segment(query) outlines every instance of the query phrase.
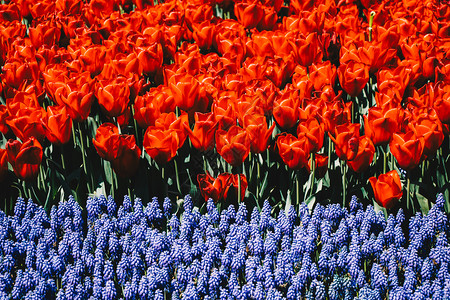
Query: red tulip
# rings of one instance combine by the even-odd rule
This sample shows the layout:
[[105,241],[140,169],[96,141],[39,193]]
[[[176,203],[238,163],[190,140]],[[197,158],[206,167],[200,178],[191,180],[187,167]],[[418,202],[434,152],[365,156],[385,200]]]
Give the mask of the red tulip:
[[104,123],[97,128],[95,139],[92,140],[95,148],[100,157],[106,160],[111,161],[115,159],[118,155],[120,146],[120,137],[119,132],[117,126],[111,123]]
[[250,139],[248,134],[246,130],[234,125],[226,131],[221,129],[216,131],[216,147],[217,151],[230,165],[234,166],[238,166],[242,164],[245,160],[249,154],[250,150]]
[[416,108],[413,112],[413,117],[409,124],[415,131],[418,138],[423,137],[424,141],[424,145],[423,154],[426,157],[434,155],[438,149],[442,144],[444,137],[442,125],[441,121],[439,119],[437,114],[433,108]]
[[306,38],[301,37],[294,40],[292,44],[296,58],[296,60],[301,66],[308,67],[312,64],[317,62],[322,61],[322,54],[319,48],[319,43],[316,32],[314,32],[309,34]]
[[223,198],[223,195],[228,182],[229,174],[225,173],[219,174],[217,178],[213,178],[209,173],[205,174],[198,174],[197,179],[199,187],[201,194],[206,202],[210,198],[217,202]]
[[338,125],[347,124],[351,119],[351,108],[352,102],[345,103],[338,100],[334,100],[330,102],[326,102],[326,106],[323,109],[322,116],[322,120],[325,126],[324,127],[325,131],[330,133],[334,133],[335,129]]
[[217,178],[213,178],[209,173],[205,174],[201,174],[197,175],[197,180],[199,184],[200,191],[206,202],[210,198],[217,202],[223,199],[229,199],[229,197],[236,197],[239,183],[238,184],[238,180],[240,180],[241,189],[241,193],[239,201],[242,201],[244,198],[246,190],[248,185],[246,177],[242,174],[237,174],[223,173],[219,174]]
[[335,138],[330,133],[329,136],[335,145],[335,150],[338,157],[343,160],[349,161],[354,159],[358,153],[359,141],[360,133],[359,135],[360,124],[354,123],[347,123],[349,124],[340,125],[335,128]]
[[173,130],[177,134],[178,138],[178,148],[180,148],[184,143],[187,137],[186,125],[189,124],[188,120],[188,116],[186,113],[182,112],[178,118],[172,111],[171,113],[165,113],[161,114],[159,118],[155,122],[155,126],[153,127],[163,130]]
[[112,117],[116,117],[123,114],[127,107],[130,100],[130,89],[128,85],[127,80],[124,76],[119,76],[113,80],[102,80],[97,82],[95,95],[102,110],[107,116]]
[[255,28],[264,16],[264,11],[262,7],[257,3],[250,3],[242,2],[240,3],[236,3],[234,7],[234,11],[237,19],[244,27],[248,29]]
[[194,77],[188,74],[175,74],[169,78],[169,86],[172,92],[175,101],[175,105],[181,109],[187,112],[194,112],[196,111],[205,112],[209,102],[200,95],[200,84],[198,80]]
[[243,118],[243,125],[246,129],[249,135],[250,140],[251,152],[254,153],[259,153],[263,152],[267,149],[269,138],[270,138],[275,127],[275,122],[269,129],[267,124],[266,117],[260,114],[246,114]]
[[176,154],[180,144],[179,140],[179,136],[175,130],[171,129],[163,130],[154,126],[149,126],[146,131],[144,137],[143,145],[146,151],[159,165],[163,165],[170,161]]
[[337,71],[339,79],[341,86],[350,96],[354,97],[358,96],[369,80],[369,68],[364,64],[352,61],[351,61],[346,64],[341,64]]
[[300,122],[297,128],[297,137],[304,135],[307,137],[310,142],[311,148],[310,152],[318,152],[322,148],[323,144],[324,135],[324,131],[322,127],[316,119],[312,117],[303,122]]
[[217,128],[217,121],[215,120],[215,116],[213,112],[207,113],[206,114],[195,112],[195,123],[194,128],[195,129],[191,130],[187,123],[184,123],[192,144],[192,146],[202,152],[208,151],[213,149],[215,144],[214,140],[215,132]]
[[411,130],[406,133],[394,133],[391,141],[389,145],[391,153],[393,154],[397,161],[400,167],[405,170],[411,170],[418,166],[421,160],[423,152],[425,142],[423,137],[419,138],[413,130]]
[[285,164],[290,168],[296,170],[300,169],[307,166],[311,150],[311,146],[309,141],[304,135],[298,139],[290,134],[283,134],[278,137],[276,142],[279,154]]
[[388,209],[392,208],[398,201],[402,196],[402,188],[399,175],[395,169],[385,174],[381,174],[378,178],[374,177],[368,178],[374,192],[375,200],[379,205]]
[[163,50],[160,42],[155,42],[154,43],[144,48],[138,47],[137,50],[139,52],[137,57],[141,66],[142,66],[142,70],[144,74],[153,74],[159,70],[162,66],[163,60]]
[[51,143],[59,145],[67,143],[70,140],[72,131],[72,121],[66,111],[66,107],[62,106],[48,106],[46,114],[44,124],[46,128],[46,132],[45,133],[47,138]]
[[231,199],[228,197],[234,197],[237,195],[238,191],[238,184],[239,186],[238,180],[240,180],[240,187],[241,185],[240,193],[238,201],[243,201],[245,196],[246,191],[248,184],[247,180],[244,174],[230,174],[224,193],[224,198],[227,199]]
[[370,107],[369,110],[368,115],[364,117],[364,127],[365,133],[372,141],[375,146],[388,144],[392,137],[393,133],[397,131],[399,128],[402,120],[403,112],[402,108],[383,109],[378,107]]
[[162,113],[169,113],[175,111],[175,103],[172,94],[171,90],[163,85],[161,85],[156,88],[151,88],[149,92],[142,96],[136,97],[134,105],[134,117],[140,127],[144,128],[155,125],[155,122],[159,117]]
[[287,130],[293,127],[297,124],[298,120],[298,116],[299,100],[298,93],[294,89],[290,89],[283,93],[279,99],[275,99],[273,109],[273,116],[278,125],[283,129]]
[[36,178],[38,173],[39,167],[42,161],[43,152],[41,145],[35,138],[31,137],[23,143],[17,140],[9,140],[6,145],[6,148],[9,162],[13,168],[14,172],[18,178],[26,181]]
[[133,176],[137,171],[139,167],[139,161],[141,154],[141,150],[136,144],[134,135],[121,135],[119,149],[116,158],[112,161],[112,165],[113,169],[117,175],[124,178],[128,178]]
[[62,86],[57,88],[55,92],[55,98],[56,102],[60,105],[65,105],[70,116],[74,121],[80,122],[86,120],[90,112],[91,106],[94,99],[93,94],[91,90],[91,86],[90,82],[86,82],[84,76],[79,76],[81,77],[76,78],[74,82],[68,83]]
[[7,126],[6,119],[7,119],[9,115],[7,107],[5,105],[1,104],[0,107],[0,132],[1,132],[5,135],[9,131],[9,127]]
[[[314,156],[315,160],[315,179],[319,179],[324,177],[328,169],[328,156],[321,154],[316,153]],[[311,157],[308,161],[308,171],[311,172],[312,166],[312,162]]]
[[364,172],[369,166],[372,163],[375,151],[375,147],[373,143],[369,137],[365,136],[359,136],[359,143],[357,153],[355,157],[351,160],[348,160],[347,163],[350,168],[357,173]]

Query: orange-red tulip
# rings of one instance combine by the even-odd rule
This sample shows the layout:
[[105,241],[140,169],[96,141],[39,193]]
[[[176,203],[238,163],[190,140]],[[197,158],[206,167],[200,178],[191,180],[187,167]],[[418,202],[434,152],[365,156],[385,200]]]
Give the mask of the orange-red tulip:
[[389,145],[391,153],[393,154],[397,161],[400,167],[405,170],[411,170],[418,166],[421,160],[425,143],[423,137],[419,138],[413,130],[411,130],[406,133],[394,133],[391,141]]
[[205,174],[198,174],[197,179],[199,187],[201,194],[206,202],[210,198],[217,202],[223,198],[224,191],[229,179],[229,174],[225,173],[219,174],[217,178],[212,177],[209,173]]
[[145,132],[143,144],[146,151],[159,165],[163,165],[170,161],[176,154],[179,147],[179,136],[175,130],[171,129],[163,130],[154,126],[149,126]]
[[248,156],[250,151],[250,139],[248,134],[246,130],[234,125],[226,131],[221,129],[216,131],[216,147],[217,151],[230,165],[234,166],[238,166],[242,164]]
[[120,144],[120,138],[119,131],[117,126],[111,123],[104,123],[97,128],[95,139],[92,140],[95,148],[100,157],[106,160],[111,161],[115,159],[118,155]]
[[243,125],[247,131],[249,135],[251,147],[251,153],[259,153],[264,152],[267,148],[269,139],[275,127],[275,122],[269,129],[267,124],[266,117],[260,114],[246,114],[243,118]]
[[403,111],[401,108],[384,109],[377,107],[371,107],[368,112],[368,116],[364,116],[364,125],[365,135],[369,137],[372,141],[375,146],[380,145],[384,145],[389,143],[392,137],[393,133],[397,131],[400,127]]
[[374,177],[368,178],[374,192],[375,200],[379,205],[388,209],[392,208],[398,201],[402,196],[402,188],[399,175],[395,169],[385,174],[381,174],[378,178]]
[[6,145],[6,148],[8,156],[8,160],[12,167],[17,177],[25,181],[33,179],[37,177],[38,172],[40,165],[42,161],[43,152],[41,144],[34,138],[32,137],[23,143],[17,140],[9,140]]
[[341,86],[350,96],[354,97],[358,96],[369,80],[369,68],[364,64],[353,61],[351,61],[346,64],[342,64],[338,67],[337,72]]
[[217,121],[215,120],[215,116],[213,112],[203,114],[203,113],[196,112],[194,118],[195,116],[195,123],[194,128],[195,129],[191,130],[187,123],[184,123],[193,147],[197,149],[202,152],[208,151],[213,149],[215,144],[214,138],[217,127]]
[[46,132],[45,133],[47,138],[51,143],[59,145],[67,143],[70,139],[72,131],[72,121],[66,111],[66,107],[62,106],[48,106],[44,124],[46,128]]
[[137,171],[139,167],[139,161],[141,154],[141,150],[136,144],[134,135],[121,135],[119,149],[116,158],[112,161],[112,165],[113,169],[117,175],[124,178],[128,178],[133,176]]
[[364,172],[369,166],[372,163],[375,151],[375,147],[372,141],[369,137],[365,136],[359,136],[359,143],[357,153],[355,157],[351,160],[347,161],[348,166],[354,171],[358,173]]
[[235,14],[237,19],[244,27],[248,29],[255,28],[264,16],[264,11],[262,7],[257,3],[251,3],[241,2],[235,4],[234,9]]
[[98,100],[98,102],[102,110],[107,116],[112,117],[116,117],[124,113],[128,105],[130,98],[130,89],[128,85],[127,80],[124,76],[119,76],[113,80],[106,80],[98,81],[95,94]]
[[[316,153],[315,155],[314,153],[315,165],[315,178],[319,179],[324,177],[328,169],[328,156],[326,155]],[[311,172],[312,166],[312,162],[311,157],[308,161],[308,171]]]
[[423,155],[426,157],[434,155],[439,147],[441,146],[444,139],[444,135],[443,131],[442,124],[433,108],[418,108],[413,111],[413,118],[409,124],[415,131],[418,138],[423,137],[424,141],[424,146]]
[[297,137],[304,135],[309,139],[311,146],[310,152],[318,152],[322,148],[323,144],[324,135],[324,131],[322,127],[316,119],[312,117],[303,122],[300,122],[297,128]]
[[358,123],[350,123],[346,124],[340,125],[335,128],[335,138],[329,132],[329,136],[335,145],[335,150],[337,155],[340,159],[348,161],[353,160],[356,156],[358,152],[359,141],[360,133],[359,134],[360,124]]
[[298,92],[292,89],[290,89],[285,92],[279,98],[274,100],[273,112],[273,116],[276,122],[281,128],[286,130],[294,127],[297,123],[299,118],[298,113],[299,103]]
[[155,122],[159,117],[162,113],[169,113],[175,111],[175,103],[172,94],[171,90],[163,85],[161,85],[156,88],[151,88],[149,92],[142,96],[136,97],[134,105],[134,117],[140,127],[144,128],[155,125]]
[[311,150],[311,145],[309,140],[304,135],[298,139],[294,136],[290,134],[283,134],[277,137],[276,145],[277,143],[278,152],[284,163],[290,168],[296,170],[300,169],[307,166]]

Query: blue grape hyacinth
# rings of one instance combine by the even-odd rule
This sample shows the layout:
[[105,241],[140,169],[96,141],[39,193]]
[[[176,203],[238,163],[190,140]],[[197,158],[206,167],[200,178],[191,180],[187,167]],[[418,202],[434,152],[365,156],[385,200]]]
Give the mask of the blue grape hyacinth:
[[170,199],[154,199],[145,204],[139,199],[124,198],[123,204],[118,206],[112,197],[88,198],[85,215],[72,197],[51,208],[49,215],[31,200],[18,199],[12,216],[0,212],[0,299],[11,299],[235,299],[382,299],[388,297],[394,299],[447,299],[450,294],[450,257],[448,216],[443,209],[444,198],[440,194],[435,204],[427,215],[417,214],[407,221],[402,211],[385,219],[370,206],[365,209],[353,196],[349,210],[334,204],[325,207],[318,204],[311,213],[304,204],[297,213],[292,207],[273,217],[271,205],[266,201],[261,211],[255,208],[250,212],[244,204],[219,211],[212,200],[208,201],[204,215],[194,206],[190,196],[185,196],[182,215],[177,215]]

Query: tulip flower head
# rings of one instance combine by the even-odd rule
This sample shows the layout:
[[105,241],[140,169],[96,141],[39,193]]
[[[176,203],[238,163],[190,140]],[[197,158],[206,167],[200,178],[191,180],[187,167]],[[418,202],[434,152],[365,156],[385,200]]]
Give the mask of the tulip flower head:
[[395,169],[385,174],[381,174],[378,178],[374,177],[369,178],[369,181],[373,189],[376,201],[379,205],[388,209],[392,208],[396,203],[402,196],[402,188],[399,175]]

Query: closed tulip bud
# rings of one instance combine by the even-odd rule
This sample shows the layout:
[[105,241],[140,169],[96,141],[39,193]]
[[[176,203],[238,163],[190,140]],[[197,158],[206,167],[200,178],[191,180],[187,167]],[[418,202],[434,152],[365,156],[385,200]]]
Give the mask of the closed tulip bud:
[[15,140],[9,140],[6,145],[6,148],[8,156],[8,162],[12,165],[14,172],[18,178],[26,181],[32,179],[36,178],[42,159],[43,153],[41,144],[34,138],[32,137],[23,143],[19,141]]
[[374,192],[375,200],[379,205],[388,209],[393,207],[396,203],[402,196],[402,188],[399,175],[395,169],[385,174],[381,174],[378,178],[374,177],[368,178]]

